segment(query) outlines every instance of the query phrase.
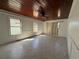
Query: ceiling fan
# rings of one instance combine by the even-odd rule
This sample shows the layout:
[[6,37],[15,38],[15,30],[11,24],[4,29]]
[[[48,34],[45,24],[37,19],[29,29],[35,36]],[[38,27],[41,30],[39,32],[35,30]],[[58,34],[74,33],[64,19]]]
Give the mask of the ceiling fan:
[[38,17],[40,16],[44,18],[47,17],[46,14],[45,10],[44,9],[47,5],[47,4],[46,0],[34,0],[33,9],[33,16]]

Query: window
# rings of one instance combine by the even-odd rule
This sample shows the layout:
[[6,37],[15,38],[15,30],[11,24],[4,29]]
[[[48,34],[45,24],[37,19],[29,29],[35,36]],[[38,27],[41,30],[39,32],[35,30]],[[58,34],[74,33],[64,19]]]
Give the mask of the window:
[[60,25],[59,21],[58,24],[58,30],[60,26]]
[[34,22],[33,25],[33,32],[38,32],[38,24]]
[[10,19],[10,25],[11,35],[16,35],[21,34],[21,23],[19,19]]

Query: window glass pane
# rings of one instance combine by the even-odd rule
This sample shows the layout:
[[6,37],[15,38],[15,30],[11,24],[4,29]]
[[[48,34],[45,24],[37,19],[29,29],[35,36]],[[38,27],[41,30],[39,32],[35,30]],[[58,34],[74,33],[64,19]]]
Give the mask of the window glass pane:
[[10,19],[10,26],[20,26],[20,20],[16,19]]
[[11,35],[16,35],[21,34],[21,28],[19,27],[11,27]]
[[19,19],[12,19],[11,17],[10,22],[11,35],[16,35],[21,34],[21,24]]
[[38,28],[38,24],[37,23],[33,23],[33,28]]
[[38,32],[38,24],[37,23],[33,23],[33,32]]
[[60,27],[60,23],[58,21],[58,29]]

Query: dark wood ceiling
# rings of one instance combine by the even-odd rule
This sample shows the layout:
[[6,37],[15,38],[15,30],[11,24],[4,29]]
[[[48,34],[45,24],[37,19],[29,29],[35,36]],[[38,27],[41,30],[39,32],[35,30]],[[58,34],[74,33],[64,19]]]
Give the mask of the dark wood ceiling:
[[[51,20],[55,19],[53,20],[58,19],[63,19],[68,18],[72,4],[73,0],[46,0],[46,5],[47,6],[43,7],[43,12],[44,12],[46,16],[41,16],[35,17],[33,14],[33,6],[36,1],[37,1],[41,4],[39,1],[41,0],[0,0],[0,9],[6,10],[12,12],[26,16],[34,18],[40,20]],[[58,18],[58,10],[60,10],[60,15]],[[44,0],[42,0],[42,1],[43,1]]]

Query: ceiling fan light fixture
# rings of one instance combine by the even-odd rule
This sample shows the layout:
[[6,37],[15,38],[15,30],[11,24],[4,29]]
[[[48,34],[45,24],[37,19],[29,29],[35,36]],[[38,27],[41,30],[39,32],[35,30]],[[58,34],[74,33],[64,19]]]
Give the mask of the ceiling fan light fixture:
[[58,13],[58,19],[61,15],[61,10],[59,8]]

